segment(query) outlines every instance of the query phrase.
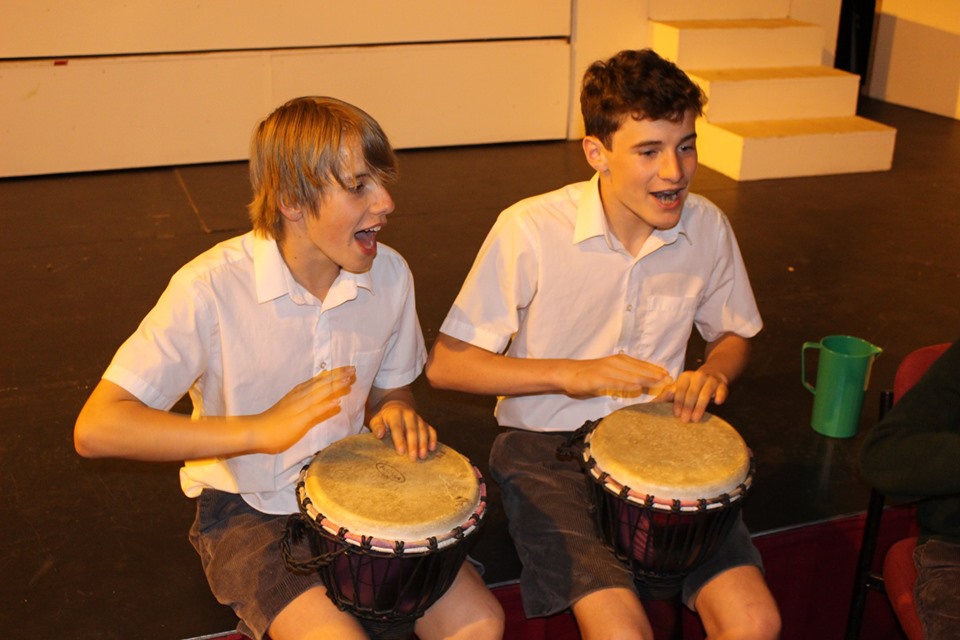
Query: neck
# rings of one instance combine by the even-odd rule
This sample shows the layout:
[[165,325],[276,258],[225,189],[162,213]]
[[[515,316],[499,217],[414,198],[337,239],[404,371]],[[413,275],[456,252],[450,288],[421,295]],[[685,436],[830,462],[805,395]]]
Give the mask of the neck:
[[611,232],[620,242],[628,253],[633,256],[637,256],[649,236],[653,233],[654,229],[620,201],[610,198],[606,194],[601,176],[600,187],[600,195],[604,216]]
[[294,234],[288,233],[278,245],[282,258],[296,281],[319,300],[324,300],[330,288],[340,273],[340,267],[324,256],[319,257],[303,250]]

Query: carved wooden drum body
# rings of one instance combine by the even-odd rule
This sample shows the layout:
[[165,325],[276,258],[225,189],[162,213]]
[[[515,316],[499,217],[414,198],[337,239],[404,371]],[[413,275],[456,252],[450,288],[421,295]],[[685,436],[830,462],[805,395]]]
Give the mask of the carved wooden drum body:
[[752,484],[754,472],[753,456],[736,430],[720,418],[707,413],[698,423],[685,423],[674,417],[671,403],[651,403],[631,406],[617,411],[596,422],[585,438],[582,456],[595,495],[597,522],[603,540],[619,558],[630,566],[636,577],[652,585],[672,586],[714,553],[738,519],[742,502]]
[[[480,472],[462,455],[442,444],[425,460],[415,461],[396,453],[389,438],[382,442],[369,433],[345,438],[320,451],[301,472],[296,490],[301,514],[292,516],[282,545],[289,570],[318,571],[331,598],[341,608],[367,620],[388,626],[419,618],[448,589],[467,555],[468,543],[482,522],[486,508],[486,487]],[[305,532],[314,557],[307,561],[294,561],[288,543],[299,540]]]

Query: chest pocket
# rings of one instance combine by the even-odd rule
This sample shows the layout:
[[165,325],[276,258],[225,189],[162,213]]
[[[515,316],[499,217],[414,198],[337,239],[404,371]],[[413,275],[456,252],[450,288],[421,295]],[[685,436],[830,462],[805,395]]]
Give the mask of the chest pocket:
[[674,376],[681,371],[687,344],[691,334],[697,306],[697,297],[660,296],[647,296],[641,341],[641,353],[650,354],[649,359],[668,368]]

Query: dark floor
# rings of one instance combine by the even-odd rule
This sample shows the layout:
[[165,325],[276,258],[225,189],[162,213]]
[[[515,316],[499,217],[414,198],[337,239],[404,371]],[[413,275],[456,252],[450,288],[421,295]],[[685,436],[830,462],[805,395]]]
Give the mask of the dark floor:
[[[188,638],[233,628],[233,614],[212,599],[186,536],[194,504],[180,493],[176,465],[82,460],[72,451],[73,418],[118,345],[133,330],[177,267],[205,248],[247,229],[244,206],[248,193],[243,163],[78,175],[0,180],[0,264],[4,273],[0,295],[2,342],[0,486],[6,499],[0,545],[0,629],[13,638]],[[744,516],[755,533],[792,527],[862,510],[867,491],[854,469],[858,446],[875,413],[879,390],[890,382],[896,362],[915,346],[956,339],[960,333],[960,122],[878,102],[866,102],[860,113],[899,129],[893,170],[888,172],[739,184],[702,167],[694,187],[726,210],[736,230],[767,327],[755,341],[753,363],[726,406],[714,410],[739,429],[755,453],[759,472]],[[402,178],[394,191],[398,209],[382,238],[406,256],[416,277],[420,318],[429,346],[487,230],[499,210],[518,199],[590,176],[577,143],[558,142],[402,152]],[[827,440],[808,427],[813,396],[800,385],[801,343],[832,334],[853,334],[885,348],[875,366],[858,438]],[[487,450],[496,432],[490,400],[434,391],[419,383],[421,408],[448,444],[466,454],[485,471]],[[487,565],[490,583],[515,580],[519,569],[498,507],[496,487],[492,487],[494,509],[474,554]]]

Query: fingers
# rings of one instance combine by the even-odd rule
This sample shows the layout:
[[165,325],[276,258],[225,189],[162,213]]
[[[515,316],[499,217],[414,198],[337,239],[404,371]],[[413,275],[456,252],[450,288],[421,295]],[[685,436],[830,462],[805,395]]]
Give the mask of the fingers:
[[322,391],[326,391],[328,395],[335,396],[343,395],[343,391],[348,391],[352,385],[356,380],[356,371],[354,366],[345,366],[322,372],[308,382],[313,388]]
[[437,448],[437,437],[436,430],[424,420],[410,407],[404,403],[395,401],[384,404],[380,411],[371,419],[369,427],[375,436],[382,439],[389,433],[395,449],[399,454],[406,454],[411,460],[424,459]]
[[728,389],[726,384],[716,376],[699,371],[689,371],[683,373],[678,380],[673,391],[674,415],[685,422],[700,420],[711,403],[722,404],[727,399]]
[[610,372],[615,378],[619,378],[625,386],[633,389],[648,388],[661,388],[673,381],[667,370],[654,364],[621,354],[610,359]]
[[300,390],[300,399],[303,404],[303,409],[314,424],[339,412],[340,408],[340,399],[348,395],[356,378],[354,367],[350,366],[323,372],[305,383]]
[[565,387],[567,394],[576,397],[583,397],[605,395],[637,395],[645,393],[656,395],[667,385],[673,382],[667,371],[661,367],[623,354],[613,356],[594,360],[574,361]]

